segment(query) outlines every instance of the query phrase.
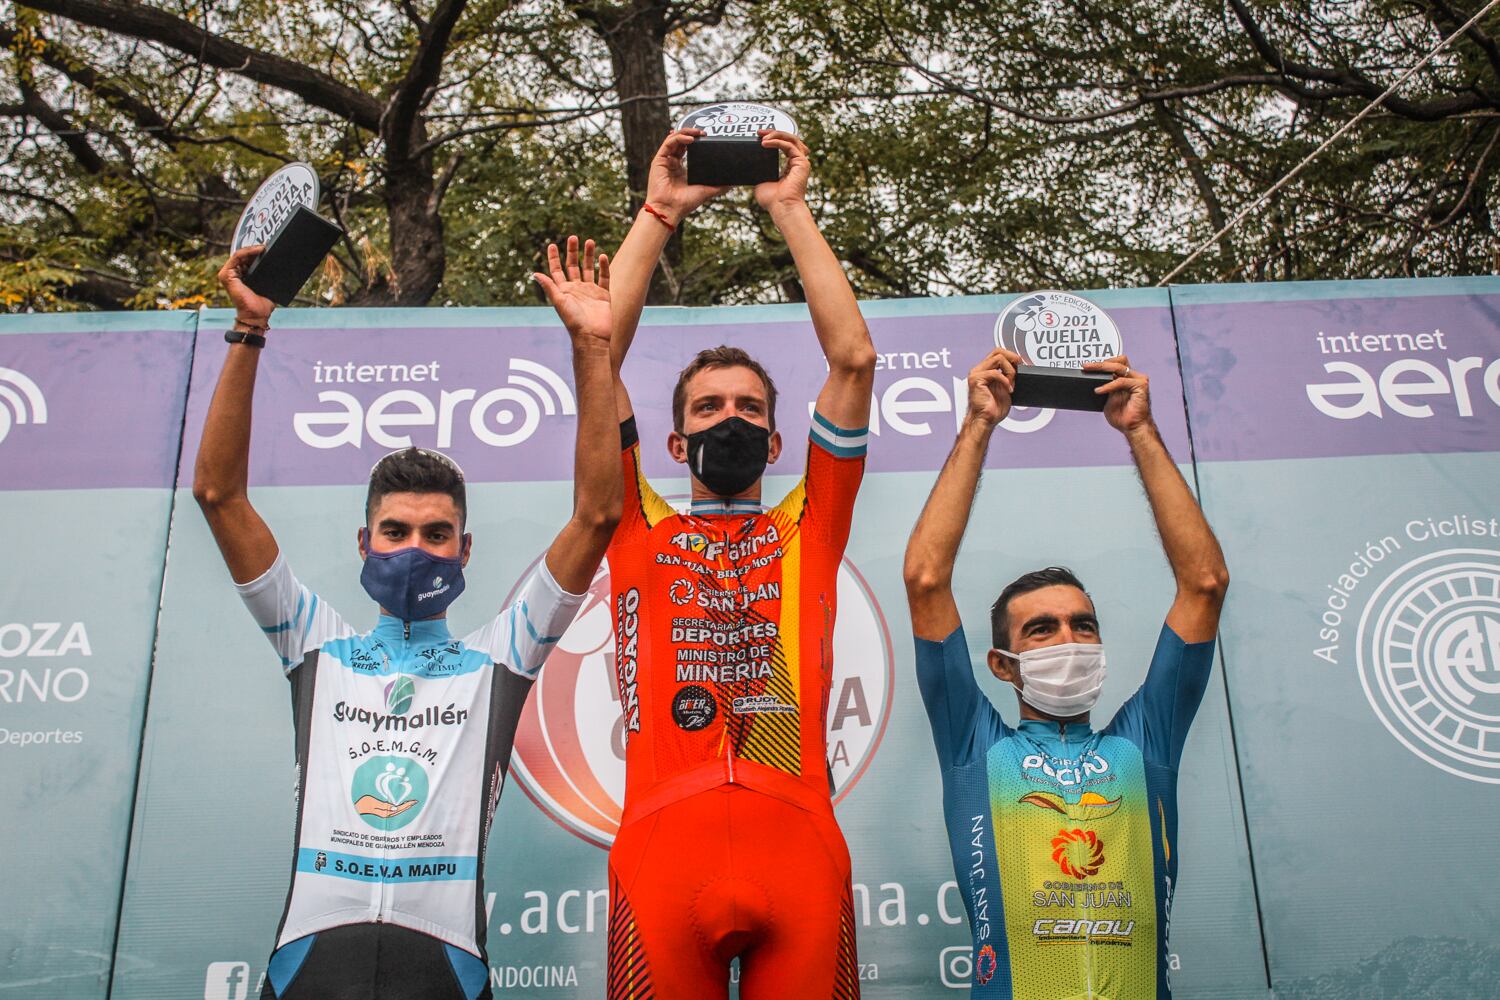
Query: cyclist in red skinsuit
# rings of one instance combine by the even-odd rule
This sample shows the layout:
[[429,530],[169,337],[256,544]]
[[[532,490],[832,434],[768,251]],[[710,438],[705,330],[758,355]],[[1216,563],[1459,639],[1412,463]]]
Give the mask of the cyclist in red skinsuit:
[[[825,735],[838,573],[862,471],[875,353],[848,282],[806,207],[807,149],[794,135],[768,131],[762,143],[787,153],[787,174],[754,190],[792,251],[830,374],[816,402],[805,476],[786,498],[769,511],[761,506],[761,473],[782,449],[774,424],[775,389],[762,368],[741,350],[721,347],[702,352],[682,374],[674,395],[670,451],[692,474],[692,510],[679,515],[645,482],[633,413],[622,383],[616,385],[622,428],[625,511],[609,552],[616,634],[616,665],[626,731],[626,791],[621,829],[610,853],[609,999],[619,1000],[727,998],[729,962],[739,957],[743,1000],[844,1000],[859,997],[848,852],[832,811]],[[612,264],[616,371],[634,335],[651,274],[673,225],[722,189],[686,185],[682,158],[694,132],[669,136],[653,162],[647,204]]]

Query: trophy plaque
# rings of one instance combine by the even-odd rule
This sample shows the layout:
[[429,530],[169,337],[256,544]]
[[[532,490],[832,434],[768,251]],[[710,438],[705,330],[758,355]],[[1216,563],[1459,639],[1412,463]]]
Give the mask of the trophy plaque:
[[1024,363],[1018,367],[1012,399],[1016,406],[1102,411],[1108,397],[1094,394],[1094,389],[1116,377],[1112,373],[1081,370],[1086,362],[1101,361],[1123,354],[1123,343],[1118,327],[1103,309],[1082,296],[1051,290],[1024,294],[1007,305],[995,323],[995,344],[1017,353]]
[[796,134],[796,124],[786,113],[763,105],[739,102],[725,102],[711,105],[688,114],[679,125],[679,129],[696,128],[705,131],[687,148],[687,183],[714,186],[752,185],[780,178],[779,150],[762,147],[759,132],[770,129]]
[[289,304],[320,265],[342,234],[342,230],[305,207],[298,205],[271,237],[264,252],[253,261],[244,276],[244,283],[255,292],[282,306]]
[[1111,381],[1115,376],[1108,372],[1083,371],[1079,369],[1028,365],[1022,364],[1017,367],[1012,403],[1017,406],[1092,411],[1102,411],[1109,396],[1094,393],[1096,388]]
[[338,227],[317,215],[314,210],[319,200],[319,183],[315,170],[306,163],[294,162],[276,171],[256,191],[237,222],[231,252],[262,243],[266,248],[246,270],[244,279],[248,288],[282,306],[289,305],[343,233]]

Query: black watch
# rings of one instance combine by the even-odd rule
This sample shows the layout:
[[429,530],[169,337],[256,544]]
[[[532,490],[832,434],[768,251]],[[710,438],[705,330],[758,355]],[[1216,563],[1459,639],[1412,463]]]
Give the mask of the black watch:
[[231,329],[225,331],[224,338],[226,342],[231,344],[242,343],[248,347],[263,348],[267,342],[264,335],[252,332]]

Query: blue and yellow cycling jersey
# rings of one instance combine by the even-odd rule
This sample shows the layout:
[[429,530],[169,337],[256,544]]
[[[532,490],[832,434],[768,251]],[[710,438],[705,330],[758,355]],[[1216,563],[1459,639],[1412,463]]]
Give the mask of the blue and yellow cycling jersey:
[[1010,728],[977,685],[962,627],[940,642],[916,639],[917,672],[942,771],[945,817],[957,882],[963,896],[973,939],[972,997],[1029,1000],[1127,1000],[1171,997],[1168,970],[1170,912],[1177,871],[1177,771],[1188,729],[1202,699],[1211,669],[1214,642],[1188,644],[1164,625],[1144,683],[1103,730],[1030,719]]

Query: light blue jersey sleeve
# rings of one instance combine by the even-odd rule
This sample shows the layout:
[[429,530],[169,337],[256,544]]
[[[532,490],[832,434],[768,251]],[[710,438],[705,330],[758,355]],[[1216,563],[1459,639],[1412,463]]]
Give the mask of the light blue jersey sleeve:
[[1145,681],[1117,713],[1104,732],[1129,739],[1140,747],[1146,759],[1178,769],[1188,731],[1204,696],[1211,672],[1215,642],[1186,643],[1164,623]]
[[977,684],[963,629],[961,625],[941,642],[916,638],[916,665],[918,684],[928,716],[940,764],[945,770],[986,754],[992,744],[1011,732]]
[[488,624],[463,639],[464,646],[485,652],[493,662],[504,665],[515,674],[534,680],[545,660],[569,626],[587,595],[568,593],[556,582],[543,559],[521,587],[515,600]]
[[328,640],[355,634],[337,612],[296,579],[282,553],[278,553],[273,565],[256,579],[235,587],[246,607],[279,656],[284,671],[289,673],[301,664],[306,653],[318,649]]

